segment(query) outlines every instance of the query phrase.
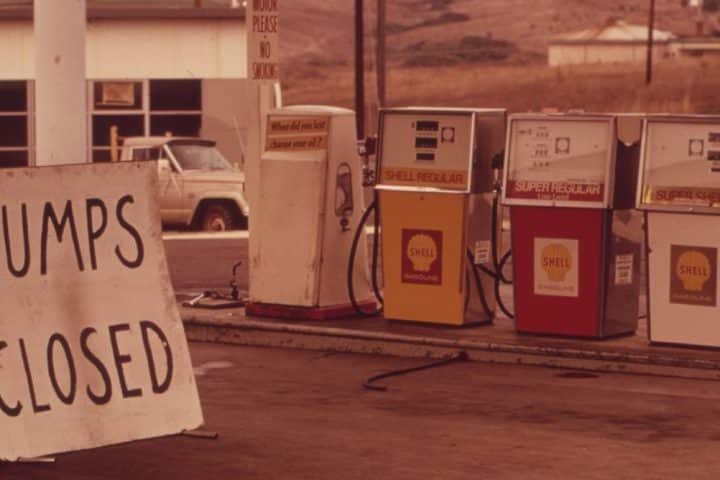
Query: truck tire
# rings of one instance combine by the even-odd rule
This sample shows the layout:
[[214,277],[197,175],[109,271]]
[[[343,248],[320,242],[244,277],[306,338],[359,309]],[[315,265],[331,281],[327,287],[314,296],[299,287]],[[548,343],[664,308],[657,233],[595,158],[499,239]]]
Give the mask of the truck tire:
[[226,205],[219,203],[212,203],[205,208],[202,214],[200,226],[203,231],[221,231],[234,230],[238,228],[239,222],[234,211]]

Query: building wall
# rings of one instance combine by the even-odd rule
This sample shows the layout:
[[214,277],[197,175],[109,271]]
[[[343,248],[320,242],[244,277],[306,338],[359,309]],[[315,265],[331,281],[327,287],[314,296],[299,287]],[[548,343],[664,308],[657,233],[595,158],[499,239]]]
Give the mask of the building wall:
[[247,99],[248,80],[232,79],[209,79],[202,82],[202,121],[200,136],[216,140],[219,148],[228,160],[240,166],[244,165],[244,157],[247,153],[247,145],[250,111]]
[[564,65],[569,65],[586,63],[585,47],[580,45],[550,45],[548,49],[548,61],[550,66],[553,67]]
[[[127,78],[246,78],[246,34],[244,20],[236,19],[213,19],[197,20],[187,19],[167,20],[161,19],[129,20],[90,20],[87,27],[87,75],[88,79]],[[0,44],[0,56],[3,60],[3,67],[0,71],[0,80],[31,79],[35,77],[32,21],[1,21],[0,26],[3,40]]]
[[[246,31],[243,19],[98,19],[88,22],[86,51],[89,158],[93,161],[110,161],[110,129],[117,126],[119,137],[166,134],[201,136],[217,140],[220,148],[231,161],[241,165],[248,126],[246,64]],[[0,57],[4,60],[0,71],[0,168],[34,164],[34,90],[35,64],[32,22],[28,20],[1,20],[0,25],[3,40],[0,44]]]
[[0,42],[0,56],[3,60],[3,65],[0,71],[0,79],[5,80],[24,80],[34,78],[34,45],[32,31],[32,24],[26,21],[4,21],[0,23],[0,30],[2,33],[2,42]]
[[[630,43],[628,44],[562,44],[550,45],[548,51],[548,61],[550,66],[555,66],[592,63],[615,63],[644,62],[646,58],[646,45],[638,43]],[[655,59],[665,58],[669,56],[669,45],[655,45],[654,50]]]
[[88,24],[87,56],[88,78],[123,78],[129,76],[137,78],[246,78],[246,47],[244,22],[237,20],[136,20],[132,21],[98,20]]

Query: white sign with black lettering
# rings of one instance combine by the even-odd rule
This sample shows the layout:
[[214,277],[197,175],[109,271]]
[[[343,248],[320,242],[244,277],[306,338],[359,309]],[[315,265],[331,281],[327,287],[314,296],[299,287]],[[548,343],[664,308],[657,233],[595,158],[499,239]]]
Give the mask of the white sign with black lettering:
[[248,77],[253,80],[272,83],[279,80],[279,0],[247,0],[247,26],[248,30],[247,47]]
[[617,254],[615,261],[615,285],[632,285],[633,281],[633,276],[634,254]]
[[186,340],[169,279],[161,236],[157,194],[157,166],[151,162],[14,169],[0,171],[0,256],[0,291],[3,308],[0,324],[0,460],[13,460],[172,434],[201,426],[203,419]]
[[477,240],[474,245],[474,263],[477,265],[484,265],[490,263],[491,251],[491,246],[490,241]]

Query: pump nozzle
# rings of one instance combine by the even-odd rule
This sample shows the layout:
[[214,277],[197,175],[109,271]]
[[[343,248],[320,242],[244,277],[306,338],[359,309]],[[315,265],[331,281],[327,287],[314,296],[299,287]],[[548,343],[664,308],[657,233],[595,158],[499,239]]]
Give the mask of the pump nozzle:
[[363,175],[363,186],[366,187],[375,185],[376,180],[375,175],[375,171],[370,166],[370,156],[375,155],[377,150],[377,136],[370,136],[358,141],[357,143],[358,153],[361,157],[363,161],[362,169]]

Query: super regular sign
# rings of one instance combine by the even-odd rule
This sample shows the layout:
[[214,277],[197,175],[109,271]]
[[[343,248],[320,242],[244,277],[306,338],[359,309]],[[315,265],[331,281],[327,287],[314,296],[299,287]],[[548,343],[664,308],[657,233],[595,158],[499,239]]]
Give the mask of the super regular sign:
[[203,420],[185,336],[171,288],[162,244],[157,199],[157,176],[155,163],[123,163],[5,170],[0,173],[0,291],[2,302],[0,325],[0,459],[12,460],[166,435],[198,427]]

